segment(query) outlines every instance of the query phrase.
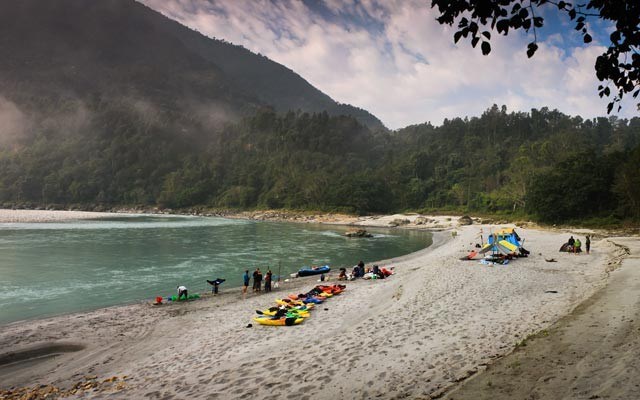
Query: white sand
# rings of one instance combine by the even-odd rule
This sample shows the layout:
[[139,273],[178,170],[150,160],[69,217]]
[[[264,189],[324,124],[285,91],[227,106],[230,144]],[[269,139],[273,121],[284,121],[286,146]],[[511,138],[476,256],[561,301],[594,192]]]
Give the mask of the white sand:
[[[55,343],[76,343],[85,345],[86,349],[35,362],[0,366],[1,387],[50,383],[67,387],[89,373],[103,377],[128,375],[129,379],[125,389],[113,395],[117,398],[280,398],[313,399],[428,398],[481,369],[493,359],[510,352],[516,343],[532,333],[548,327],[605,284],[609,265],[616,261],[616,246],[607,239],[592,242],[592,255],[575,255],[557,252],[569,234],[526,229],[518,229],[532,255],[506,265],[484,266],[475,261],[459,261],[476,242],[480,227],[486,233],[497,227],[473,225],[457,228],[456,238],[449,231],[436,234],[436,246],[384,264],[396,266],[396,275],[386,280],[349,282],[345,292],[320,305],[302,325],[291,327],[246,326],[254,315],[254,310],[267,308],[278,295],[309,290],[316,282],[312,279],[299,279],[291,286],[271,295],[250,296],[243,301],[237,291],[190,303],[156,307],[145,304],[99,310],[94,312],[12,324],[1,328],[0,341],[1,350],[18,352],[31,346]],[[109,393],[89,391],[85,396],[101,398]],[[545,262],[544,257],[558,259],[555,263]]]

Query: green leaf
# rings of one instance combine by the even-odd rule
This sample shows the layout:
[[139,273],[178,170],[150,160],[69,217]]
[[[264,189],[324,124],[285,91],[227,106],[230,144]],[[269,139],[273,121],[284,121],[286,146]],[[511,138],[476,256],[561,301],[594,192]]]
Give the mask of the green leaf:
[[491,51],[491,47],[489,42],[485,41],[483,41],[481,45],[481,47],[483,55],[488,55]]
[[502,19],[497,22],[496,26],[498,33],[504,33],[504,35],[507,35],[509,28],[509,20],[507,19]]
[[537,28],[539,28],[543,26],[543,21],[545,20],[541,17],[534,17],[534,26]]

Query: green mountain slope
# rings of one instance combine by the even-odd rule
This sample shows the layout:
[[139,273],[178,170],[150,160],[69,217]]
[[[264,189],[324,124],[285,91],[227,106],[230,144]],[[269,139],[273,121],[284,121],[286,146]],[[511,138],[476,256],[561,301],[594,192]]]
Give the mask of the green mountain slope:
[[0,1],[0,95],[28,111],[44,113],[59,110],[50,103],[80,100],[90,109],[100,113],[100,103],[144,102],[146,106],[186,115],[205,130],[212,124],[238,119],[266,106],[282,112],[299,109],[304,112],[327,112],[331,115],[351,115],[371,127],[382,127],[381,122],[366,111],[337,103],[287,68],[238,46],[205,37],[132,0],[108,0],[94,1],[74,0],[44,1],[34,0],[14,1]]

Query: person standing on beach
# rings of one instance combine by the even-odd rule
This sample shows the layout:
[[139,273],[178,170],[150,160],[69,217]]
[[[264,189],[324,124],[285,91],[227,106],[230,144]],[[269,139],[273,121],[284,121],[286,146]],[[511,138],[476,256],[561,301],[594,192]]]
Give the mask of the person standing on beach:
[[271,292],[271,285],[272,277],[272,273],[270,269],[268,269],[265,276],[265,282],[264,289],[265,287],[265,292]]
[[574,254],[576,254],[577,255],[580,251],[581,253],[581,242],[578,237],[578,239],[575,239],[574,246]]
[[250,279],[249,275],[248,270],[245,270],[245,272],[243,276],[243,294],[246,294],[248,289]]
[[257,270],[257,279],[256,286],[257,292],[260,292],[261,290],[262,280],[263,276],[259,268]]
[[258,279],[258,273],[259,269],[257,267],[256,269],[253,273],[253,292],[255,292],[257,291]]
[[587,234],[585,243],[586,249],[586,254],[589,254],[590,252],[590,244],[591,246],[590,236],[588,235]]

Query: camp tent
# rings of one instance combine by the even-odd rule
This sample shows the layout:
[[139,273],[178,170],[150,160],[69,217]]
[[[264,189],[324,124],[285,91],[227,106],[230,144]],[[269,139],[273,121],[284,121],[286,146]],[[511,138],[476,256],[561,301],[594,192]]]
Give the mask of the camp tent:
[[490,251],[506,255],[512,255],[517,254],[520,247],[520,238],[513,228],[503,228],[489,236],[488,243],[481,248],[480,253],[484,254]]
[[480,249],[479,253],[484,254],[490,251],[495,253],[499,253],[503,255],[508,255],[516,253],[509,248],[505,246],[501,243],[499,242],[497,243],[490,244],[486,244]]
[[488,241],[489,245],[494,243],[497,242],[505,241],[511,244],[517,248],[521,247],[520,238],[516,232],[514,228],[503,228],[489,236]]

